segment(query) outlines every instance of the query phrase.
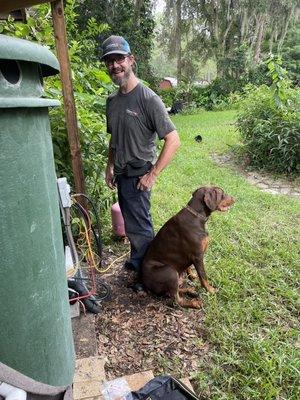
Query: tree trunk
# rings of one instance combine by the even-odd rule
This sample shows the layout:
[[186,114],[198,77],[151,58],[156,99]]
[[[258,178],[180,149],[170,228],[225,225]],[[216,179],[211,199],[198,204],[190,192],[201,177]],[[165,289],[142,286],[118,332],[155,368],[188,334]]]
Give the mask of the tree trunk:
[[218,58],[220,59],[217,59],[216,63],[217,69],[217,77],[220,78],[224,77],[225,73],[224,68],[222,64],[219,62],[223,59]]
[[135,0],[134,10],[135,18],[135,22],[138,27],[140,24],[140,15],[141,9],[143,5],[144,1],[142,0]]
[[181,10],[182,4],[182,0],[177,0],[176,3],[176,30],[175,37],[176,35],[175,41],[176,39],[176,47],[177,67],[177,79],[178,85],[181,81],[182,73],[182,59],[181,61],[182,53],[181,43],[182,29]]
[[282,47],[282,46],[288,31],[288,29],[292,16],[295,12],[295,8],[293,6],[289,14],[286,19],[284,27],[282,33],[278,42],[278,46],[277,51],[280,55]]
[[274,37],[274,32],[272,29],[271,35],[269,41],[269,52],[271,55],[273,51]]
[[249,20],[247,10],[244,10],[242,16],[240,31],[240,43],[243,43],[248,34],[249,26]]
[[261,52],[261,47],[263,40],[265,31],[266,19],[266,15],[264,14],[262,15],[260,15],[257,20],[258,29],[257,34],[254,51],[254,56],[253,58],[254,64],[258,64],[260,60]]

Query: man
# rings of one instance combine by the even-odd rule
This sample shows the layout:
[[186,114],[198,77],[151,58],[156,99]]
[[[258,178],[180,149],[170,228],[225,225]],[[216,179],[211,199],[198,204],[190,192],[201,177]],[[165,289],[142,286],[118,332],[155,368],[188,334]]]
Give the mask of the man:
[[[160,98],[150,89],[140,83],[133,71],[135,59],[131,53],[129,45],[123,37],[117,36],[111,36],[102,43],[103,54],[101,59],[105,62],[110,76],[114,83],[119,86],[119,90],[108,97],[106,110],[107,120],[107,130],[111,135],[109,146],[109,153],[105,181],[112,190],[117,184],[119,204],[124,218],[125,230],[131,245],[131,258],[125,263],[125,267],[138,271],[144,255],[154,235],[153,227],[150,212],[150,191],[160,173],[169,163],[180,145],[179,137]],[[157,160],[155,143],[156,135],[165,142]]]

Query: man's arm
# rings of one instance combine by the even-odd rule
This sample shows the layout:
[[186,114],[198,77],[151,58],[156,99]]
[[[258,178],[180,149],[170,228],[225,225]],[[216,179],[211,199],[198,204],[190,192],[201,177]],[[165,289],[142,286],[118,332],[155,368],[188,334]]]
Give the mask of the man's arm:
[[105,179],[106,183],[110,189],[114,189],[115,187],[115,185],[113,181],[114,175],[114,151],[112,147],[111,142],[112,141],[110,138],[109,144],[108,157],[108,161],[105,174]]
[[174,130],[166,135],[164,138],[164,144],[157,161],[150,171],[146,174],[141,177],[137,186],[141,190],[150,190],[154,184],[158,175],[169,163],[175,154],[180,145],[180,140],[178,134],[176,130]]

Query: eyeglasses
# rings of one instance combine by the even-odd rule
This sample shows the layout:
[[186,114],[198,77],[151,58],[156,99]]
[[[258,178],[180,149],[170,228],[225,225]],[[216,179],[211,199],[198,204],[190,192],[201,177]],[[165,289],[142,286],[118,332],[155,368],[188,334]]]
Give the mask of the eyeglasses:
[[127,56],[128,58],[127,54],[126,56],[122,55],[118,55],[120,56],[116,56],[111,58],[106,59],[105,62],[106,66],[109,67],[113,66],[115,62],[118,64],[122,64],[125,60]]

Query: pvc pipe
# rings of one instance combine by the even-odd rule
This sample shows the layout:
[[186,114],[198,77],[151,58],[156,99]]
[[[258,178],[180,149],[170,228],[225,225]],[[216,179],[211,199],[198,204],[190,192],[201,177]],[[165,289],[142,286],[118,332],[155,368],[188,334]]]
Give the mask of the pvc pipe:
[[4,383],[0,383],[0,395],[6,399],[4,400],[26,400],[27,396],[26,392],[23,390],[10,385],[3,382]]

